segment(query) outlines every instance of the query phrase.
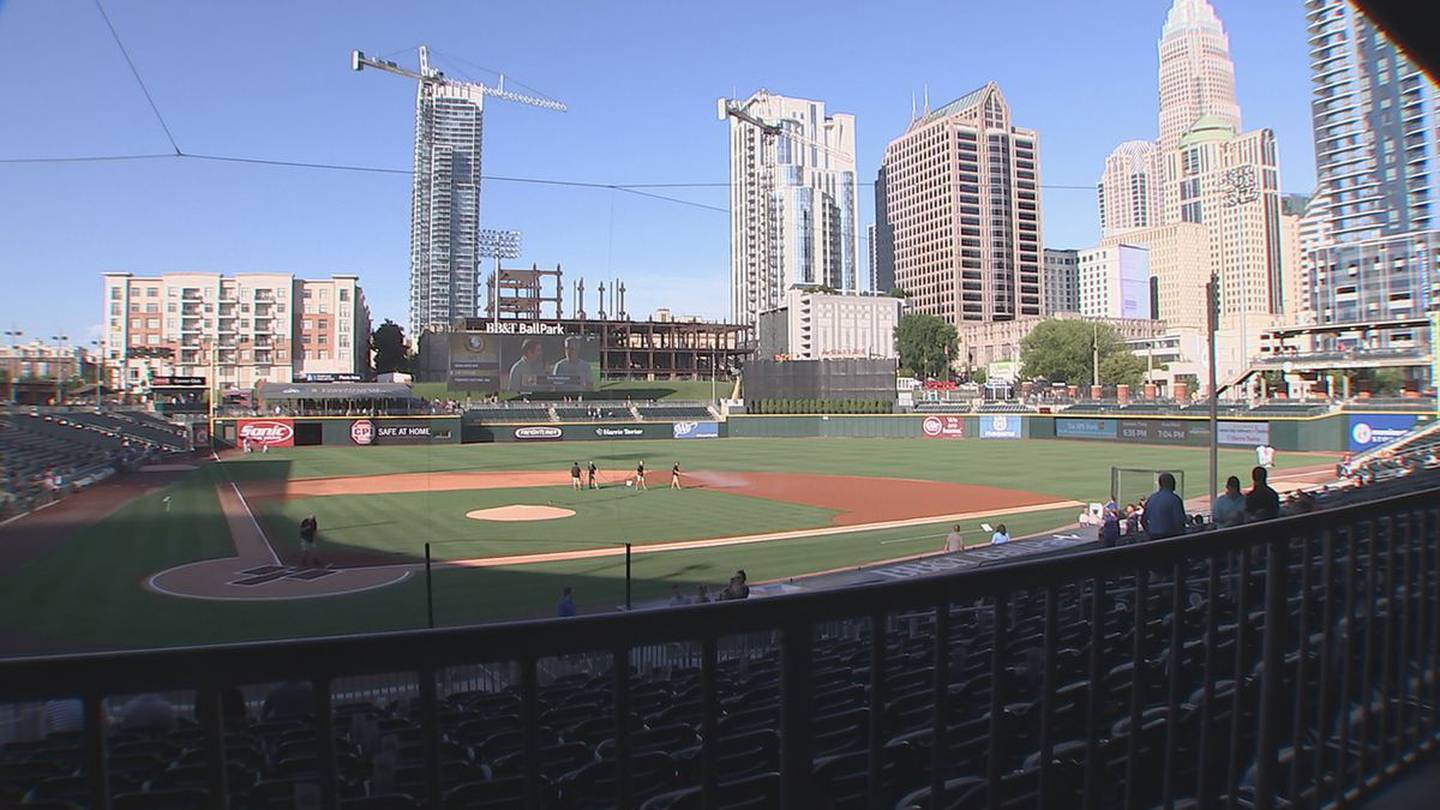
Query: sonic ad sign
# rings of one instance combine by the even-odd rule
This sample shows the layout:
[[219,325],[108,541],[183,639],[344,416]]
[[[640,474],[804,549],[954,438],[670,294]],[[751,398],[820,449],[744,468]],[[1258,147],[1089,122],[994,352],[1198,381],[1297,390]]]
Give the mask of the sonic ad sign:
[[242,443],[247,440],[252,445],[275,447],[294,447],[294,435],[293,420],[286,418],[282,419],[242,419],[237,421],[237,438]]

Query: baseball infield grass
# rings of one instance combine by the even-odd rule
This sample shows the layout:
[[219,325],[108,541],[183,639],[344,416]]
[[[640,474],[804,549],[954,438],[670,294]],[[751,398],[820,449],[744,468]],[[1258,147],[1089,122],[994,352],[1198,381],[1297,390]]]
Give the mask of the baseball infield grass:
[[[618,476],[642,459],[658,474],[676,459],[688,470],[777,471],[935,480],[1006,487],[1082,501],[1101,499],[1108,488],[1110,465],[1183,469],[1189,496],[1202,494],[1207,474],[1207,450],[1057,441],[937,441],[894,439],[727,439],[712,441],[633,441],[566,444],[293,449],[204,467],[169,487],[134,500],[98,524],[79,528],[63,542],[0,576],[0,655],[55,648],[158,646],[413,628],[426,623],[424,576],[368,592],[315,599],[269,602],[219,602],[161,596],[142,588],[146,577],[188,561],[233,555],[228,529],[214,494],[217,482],[451,470],[564,470],[575,460],[591,461]],[[577,494],[564,487],[372,496],[318,497],[256,504],[259,518],[276,545],[291,543],[298,514],[316,512],[324,533],[342,532],[348,545],[418,555],[426,540],[462,539],[437,557],[500,554],[585,547],[617,542],[743,534],[825,524],[830,513],[818,508],[704,490],[671,493],[659,485],[643,496],[612,489]],[[948,525],[932,524],[750,545],[635,555],[632,572],[635,601],[662,598],[676,582],[691,593],[697,584],[719,585],[740,566],[759,582],[937,550]],[[436,570],[433,581],[437,624],[458,624],[508,617],[548,615],[562,586],[573,585],[581,610],[610,609],[624,602],[624,562],[622,556],[500,568]],[[535,523],[475,525],[463,512],[496,504],[550,502],[577,510],[576,517]],[[1073,523],[1077,509],[984,517],[985,522],[1005,522],[1016,537]],[[1221,453],[1221,476],[1246,474],[1254,454],[1237,450]],[[1277,461],[1282,468],[1320,463],[1330,457],[1282,453]],[[968,537],[980,538],[979,517],[964,526]]]

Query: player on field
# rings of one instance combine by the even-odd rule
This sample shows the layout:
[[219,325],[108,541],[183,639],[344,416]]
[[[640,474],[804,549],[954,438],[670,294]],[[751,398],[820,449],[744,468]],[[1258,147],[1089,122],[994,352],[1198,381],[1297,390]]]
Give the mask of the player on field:
[[590,461],[588,464],[588,489],[598,489],[596,478],[597,472],[597,468],[594,462]]
[[305,567],[310,567],[314,564],[318,564],[318,560],[314,556],[316,538],[318,531],[318,525],[316,517],[312,514],[301,520],[300,526],[301,565]]
[[678,461],[675,461],[672,467],[672,470],[670,484],[670,489],[681,489],[680,468]]
[[581,469],[578,461],[574,461],[570,472],[573,490],[582,490],[581,475]]
[[647,490],[645,475],[645,468],[643,460],[637,464],[636,473],[636,485],[637,491]]

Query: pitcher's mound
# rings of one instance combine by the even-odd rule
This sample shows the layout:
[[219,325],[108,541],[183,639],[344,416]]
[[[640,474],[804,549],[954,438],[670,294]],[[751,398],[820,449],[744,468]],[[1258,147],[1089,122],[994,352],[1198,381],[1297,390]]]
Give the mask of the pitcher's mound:
[[575,514],[573,510],[559,507],[532,505],[509,505],[501,507],[473,510],[465,514],[468,519],[510,522],[547,520],[569,517]]

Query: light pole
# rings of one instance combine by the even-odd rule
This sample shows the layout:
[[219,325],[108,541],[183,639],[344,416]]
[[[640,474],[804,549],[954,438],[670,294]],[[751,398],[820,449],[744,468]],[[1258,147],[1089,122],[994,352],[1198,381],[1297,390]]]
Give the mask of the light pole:
[[18,393],[17,380],[21,361],[15,351],[18,338],[23,337],[24,334],[22,330],[15,329],[13,330],[5,330],[4,335],[8,338],[12,352],[12,357],[15,358],[15,370],[9,375],[10,391],[10,398],[13,404],[18,405]]
[[104,342],[100,340],[92,340],[88,343],[93,347],[98,362],[95,364],[96,368],[96,403],[97,409],[103,409],[104,399],[104,384],[105,376],[104,372],[105,354],[105,349]]
[[55,342],[57,347],[56,364],[58,369],[58,373],[54,372],[56,379],[56,393],[57,405],[64,405],[64,373],[65,369],[64,356],[64,345],[70,338],[66,335],[61,334],[56,336],[51,336],[51,340]]

